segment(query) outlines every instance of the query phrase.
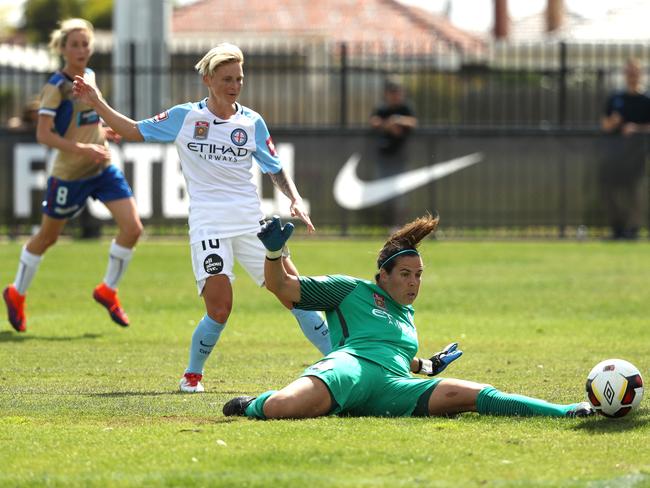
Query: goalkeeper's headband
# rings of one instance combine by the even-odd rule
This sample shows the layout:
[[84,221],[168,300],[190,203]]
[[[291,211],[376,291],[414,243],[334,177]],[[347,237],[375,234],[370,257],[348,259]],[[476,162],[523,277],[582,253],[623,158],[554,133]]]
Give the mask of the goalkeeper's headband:
[[383,268],[384,266],[394,258],[398,256],[406,254],[410,254],[419,255],[418,251],[414,249],[406,249],[401,251],[400,251],[392,255],[386,259],[379,265],[379,269]]

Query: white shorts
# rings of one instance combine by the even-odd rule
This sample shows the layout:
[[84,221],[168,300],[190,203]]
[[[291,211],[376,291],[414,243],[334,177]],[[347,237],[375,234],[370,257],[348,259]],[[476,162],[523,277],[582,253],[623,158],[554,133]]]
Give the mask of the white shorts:
[[227,276],[231,283],[236,278],[233,271],[236,259],[259,286],[264,284],[264,271],[265,249],[255,232],[227,238],[219,238],[207,239],[191,244],[191,258],[199,295],[201,295],[206,281],[209,277],[221,274]]

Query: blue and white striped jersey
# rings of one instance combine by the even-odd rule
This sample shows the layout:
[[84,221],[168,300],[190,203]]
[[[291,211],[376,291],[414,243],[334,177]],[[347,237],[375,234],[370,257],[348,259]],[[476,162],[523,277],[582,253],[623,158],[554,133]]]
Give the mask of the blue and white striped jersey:
[[137,126],[146,142],[174,142],[177,148],[190,199],[189,224],[190,242],[194,243],[208,238],[225,238],[259,230],[259,223],[264,217],[262,213],[260,199],[253,177],[252,167],[254,159],[264,173],[278,173],[282,168],[265,122],[259,114],[236,103],[236,113],[225,121],[217,117],[207,108],[206,100],[178,105],[149,119],[138,121]]

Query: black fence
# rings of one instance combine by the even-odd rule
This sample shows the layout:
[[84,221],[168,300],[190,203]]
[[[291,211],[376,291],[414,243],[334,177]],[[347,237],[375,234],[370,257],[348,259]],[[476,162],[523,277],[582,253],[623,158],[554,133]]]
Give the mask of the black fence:
[[[468,52],[439,45],[307,43],[287,43],[244,45],[246,80],[241,102],[262,113],[271,128],[366,127],[371,110],[381,99],[383,82],[388,77],[396,78],[405,86],[422,127],[464,127],[540,129],[596,129],[607,93],[623,86],[622,67],[629,57],[639,58],[646,71],[650,68],[650,47],[647,42],[626,44],[549,42],[530,44],[493,44]],[[97,74],[98,84],[109,101],[113,101],[119,82],[128,90],[134,90],[140,78],[160,77],[168,93],[152,101],[152,115],[174,104],[205,97],[205,89],[193,66],[210,46],[174,45],[166,67],[146,68],[133,61],[117,71],[112,67],[111,52],[96,52],[91,64]],[[19,48],[10,49],[0,50],[0,121],[19,115],[26,102],[38,94],[48,75],[47,62],[36,67],[21,58]],[[131,94],[125,112],[135,113],[140,100]],[[129,46],[134,61],[139,46]]]
[[[436,46],[309,43],[242,46],[246,57],[242,103],[262,113],[305,198],[310,202],[314,222],[338,234],[357,233],[386,224],[385,204],[400,198],[410,218],[427,210],[441,212],[444,229],[468,235],[501,235],[566,236],[602,235],[608,230],[599,175],[608,142],[597,128],[608,92],[624,86],[622,68],[629,57],[639,58],[646,72],[650,66],[650,47],[645,44],[588,44],[551,42],[525,45],[490,45],[471,53]],[[386,77],[401,80],[418,115],[419,127],[413,135],[407,171],[419,170],[409,190],[377,202],[361,196],[369,192],[375,161],[367,119],[380,98]],[[105,97],[113,103],[119,87],[129,90],[126,113],[136,113],[143,97],[150,97],[151,115],[174,104],[203,98],[207,92],[193,66],[210,46],[174,46],[167,67],[147,69],[133,62],[115,71],[109,52],[96,52],[92,64]],[[143,151],[125,143],[114,147],[114,162],[123,168],[135,191],[141,216],[148,226],[183,229],[188,207],[175,153],[155,144]],[[0,224],[11,230],[38,223],[48,152],[35,142],[32,133],[0,130]],[[6,60],[0,45],[0,118],[19,116],[22,107],[39,92],[49,75],[47,68],[28,66],[31,58]],[[260,175],[265,213],[286,213],[288,207]],[[143,79],[159,78],[166,90],[165,96],[133,95]],[[638,135],[631,142],[647,157],[650,137]],[[648,184],[644,182],[644,236],[649,228]],[[139,47],[127,46],[133,61]],[[99,218],[106,217],[98,207],[90,210]],[[357,186],[345,187],[344,180]]]

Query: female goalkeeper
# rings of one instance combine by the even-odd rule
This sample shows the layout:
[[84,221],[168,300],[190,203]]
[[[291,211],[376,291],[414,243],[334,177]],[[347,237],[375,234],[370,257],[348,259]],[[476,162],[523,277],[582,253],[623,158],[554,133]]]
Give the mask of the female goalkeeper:
[[346,414],[358,416],[415,416],[448,415],[471,411],[487,414],[500,415],[573,417],[591,415],[593,411],[587,402],[560,405],[524,396],[504,393],[488,385],[456,379],[416,378],[411,373],[435,376],[462,354],[455,342],[429,359],[416,358],[418,343],[412,304],[418,296],[424,262],[416,249],[420,241],[436,229],[439,218],[426,215],[406,225],[391,235],[379,253],[375,283],[347,276],[333,275],[318,277],[291,276],[285,271],[280,260],[282,247],[293,231],[290,223],[282,227],[277,217],[266,224],[258,235],[267,249],[265,268],[266,287],[281,300],[294,302],[300,309],[325,311],[334,348],[328,355],[304,371],[300,378],[278,391],[269,391],[257,397],[237,397],[224,404],[223,415],[244,415],[255,418],[302,418],[336,414]]

